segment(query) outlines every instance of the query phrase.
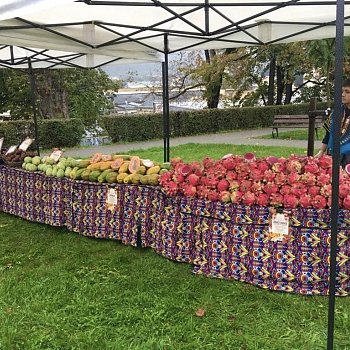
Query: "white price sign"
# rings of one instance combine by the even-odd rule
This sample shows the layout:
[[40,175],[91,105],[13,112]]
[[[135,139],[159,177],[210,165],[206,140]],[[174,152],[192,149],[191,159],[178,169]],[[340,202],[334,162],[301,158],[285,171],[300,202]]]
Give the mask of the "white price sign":
[[20,144],[19,149],[25,151],[27,150],[34,140],[30,138],[27,137],[24,141]]
[[107,209],[113,211],[114,211],[116,207],[118,202],[118,198],[116,190],[113,188],[109,188],[107,194],[107,201],[106,199]]
[[54,160],[56,163],[59,160],[63,153],[63,151],[61,150],[57,150],[53,151],[49,157],[50,158]]
[[6,155],[9,154],[10,154],[16,151],[17,147],[17,145],[14,145],[12,146],[7,150]]
[[283,241],[289,234],[289,216],[285,213],[273,213],[272,215],[271,222],[269,228],[269,232],[270,240],[273,241]]

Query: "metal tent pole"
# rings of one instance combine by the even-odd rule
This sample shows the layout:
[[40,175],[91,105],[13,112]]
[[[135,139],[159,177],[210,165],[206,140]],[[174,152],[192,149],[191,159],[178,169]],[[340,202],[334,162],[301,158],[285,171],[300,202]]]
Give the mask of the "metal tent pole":
[[333,159],[332,166],[332,192],[331,215],[331,239],[330,262],[329,293],[328,318],[327,350],[333,350],[334,336],[335,293],[336,291],[336,270],[337,242],[338,224],[339,204],[338,200],[339,194],[339,177],[340,155],[340,129],[342,108],[341,103],[343,72],[343,46],[344,24],[344,0],[337,0],[336,13],[336,35],[335,58],[335,94],[333,120],[333,136],[332,155]]
[[168,65],[168,57],[169,53],[168,38],[168,34],[164,34],[164,61],[162,64],[162,74],[163,96],[163,126],[164,148],[164,162],[169,162],[170,156],[170,139],[169,112],[169,88]]
[[40,156],[39,137],[38,126],[36,108],[36,87],[32,65],[31,59],[29,56],[28,61],[29,75],[30,79],[31,89],[31,94],[33,113],[34,125],[35,139],[36,149],[39,156]]

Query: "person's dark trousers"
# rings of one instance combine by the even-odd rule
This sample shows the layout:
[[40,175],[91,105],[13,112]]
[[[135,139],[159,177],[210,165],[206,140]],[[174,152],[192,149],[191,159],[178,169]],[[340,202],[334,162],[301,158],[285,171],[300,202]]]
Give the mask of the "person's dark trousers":
[[343,167],[341,168],[345,168],[346,165],[350,163],[350,153],[346,154],[341,154],[340,165]]

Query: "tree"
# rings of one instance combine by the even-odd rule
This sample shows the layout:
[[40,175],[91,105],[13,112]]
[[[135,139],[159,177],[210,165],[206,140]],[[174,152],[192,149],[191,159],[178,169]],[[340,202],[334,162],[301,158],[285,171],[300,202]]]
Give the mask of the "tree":
[[[82,118],[86,126],[94,124],[96,120],[103,110],[111,107],[111,103],[108,99],[105,94],[109,90],[116,91],[119,87],[118,82],[113,82],[103,70],[67,69],[55,70],[35,69],[34,74],[36,89],[36,103],[39,114],[42,119],[57,118],[66,118],[71,117]],[[29,75],[24,71],[4,69],[0,71],[0,96],[1,110],[11,110],[11,116],[15,119],[31,118],[33,113],[31,98],[31,89],[29,79]]]
[[11,111],[11,117],[14,119],[31,119],[33,112],[31,100],[31,95],[29,87],[29,83],[27,74],[24,71],[12,69],[0,69],[0,112],[3,112],[9,110]]
[[189,90],[200,87],[204,88],[203,98],[206,100],[207,108],[217,108],[220,100],[220,91],[227,75],[226,71],[227,67],[236,57],[237,49],[230,48],[223,50],[204,50],[204,56],[198,52],[189,53],[180,55],[180,59],[175,64],[175,68],[172,72],[169,85],[172,92],[172,99],[178,98]]

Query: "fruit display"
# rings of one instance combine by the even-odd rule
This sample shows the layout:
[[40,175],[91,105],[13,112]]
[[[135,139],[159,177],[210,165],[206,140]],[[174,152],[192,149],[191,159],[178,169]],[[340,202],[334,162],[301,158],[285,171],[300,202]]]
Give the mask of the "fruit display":
[[48,176],[60,177],[69,176],[70,171],[79,163],[75,159],[71,157],[67,158],[62,158],[57,162],[53,159],[49,157],[45,156],[45,157],[36,156],[32,157],[28,156],[24,158],[22,166],[23,169],[29,171],[39,171],[44,173]]
[[77,160],[71,157],[66,158],[62,158],[56,163],[51,157],[25,157],[22,168],[28,171],[37,171],[45,173],[46,176],[61,177],[67,177],[74,180],[80,180],[103,183],[119,183],[130,184],[159,185],[159,176],[170,170],[170,163],[162,163],[154,162],[148,159],[142,159],[138,156],[122,155],[104,155],[100,153],[96,153],[90,159],[84,160]]
[[[331,185],[332,159],[329,155],[318,158],[292,155],[287,158],[268,157],[257,159],[254,154],[250,153],[244,156],[227,155],[218,161],[207,157],[200,162],[195,162],[187,164],[178,158],[172,160],[173,169],[160,176],[160,183],[168,195],[181,195],[228,203],[242,204],[248,206],[256,205],[289,208],[301,207],[306,208],[322,209],[331,207]],[[339,204],[341,208],[350,209],[350,185],[349,166],[344,170],[340,167],[339,190]]]
[[17,149],[17,150],[9,154],[3,154],[2,157],[5,162],[6,163],[10,165],[16,163],[20,164],[20,163],[24,161],[25,157],[32,157],[36,156],[37,153],[34,151],[26,151],[19,149]]
[[142,159],[138,156],[122,155],[104,155],[97,152],[90,160],[90,164],[83,168],[74,168],[70,176],[73,179],[79,179],[88,180],[94,182],[105,183],[103,182],[112,183],[138,184],[149,185],[159,185],[159,176],[170,169],[170,163],[160,163],[154,162],[148,159]]

